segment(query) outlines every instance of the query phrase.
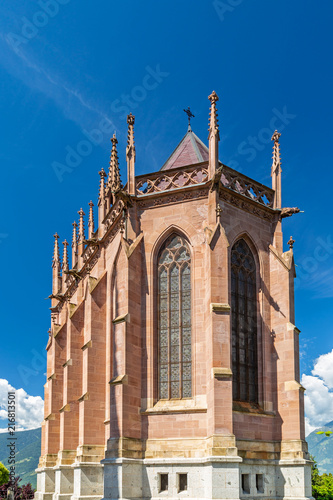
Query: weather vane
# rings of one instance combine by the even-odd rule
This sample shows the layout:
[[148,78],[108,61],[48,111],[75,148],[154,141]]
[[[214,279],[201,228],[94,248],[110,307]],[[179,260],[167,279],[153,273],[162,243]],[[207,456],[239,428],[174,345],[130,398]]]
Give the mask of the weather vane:
[[192,116],[194,118],[195,116],[191,111],[189,106],[188,108],[183,110],[187,115],[188,117],[188,125],[190,129],[191,126],[191,120]]

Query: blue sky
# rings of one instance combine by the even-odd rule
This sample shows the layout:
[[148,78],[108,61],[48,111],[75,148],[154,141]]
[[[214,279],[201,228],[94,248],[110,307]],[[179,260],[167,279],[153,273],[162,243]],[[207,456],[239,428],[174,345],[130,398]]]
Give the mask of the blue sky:
[[[333,256],[331,126],[333,95],[331,55],[333,6],[331,0],[313,1],[221,0],[217,1],[191,0],[99,2],[72,0],[14,0],[2,5],[0,22],[1,190],[0,250],[2,266],[1,309],[2,347],[0,377],[33,397],[43,396],[45,348],[50,320],[47,297],[51,291],[51,263],[54,232],[70,241],[73,221],[82,205],[87,214],[90,199],[96,203],[100,167],[108,168],[111,134],[117,129],[122,178],[125,182],[126,113],[131,110],[136,117],[137,174],[158,170],[186,132],[187,120],[182,108],[190,106],[194,114],[193,130],[206,143],[209,105],[207,97],[213,89],[218,93],[221,140],[220,161],[270,186],[271,144],[269,135],[273,126],[282,131],[283,206],[299,206],[304,212],[284,221],[285,247],[291,233],[296,241],[294,248],[298,272],[296,298],[297,325],[300,329],[302,371],[308,376],[319,377],[331,396],[332,385],[325,375],[311,374],[316,358],[332,351]],[[95,144],[84,142],[94,129]],[[333,404],[327,410],[327,420],[333,419]]]

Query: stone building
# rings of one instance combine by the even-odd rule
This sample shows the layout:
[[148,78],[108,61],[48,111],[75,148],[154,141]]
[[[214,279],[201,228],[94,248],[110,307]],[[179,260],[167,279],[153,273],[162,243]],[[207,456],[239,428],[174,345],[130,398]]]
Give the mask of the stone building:
[[209,148],[193,133],[190,124],[186,134],[160,171],[135,177],[134,115],[128,115],[127,184],[123,187],[120,179],[116,136],[113,137],[109,172],[101,170],[98,204],[98,228],[94,225],[93,202],[89,204],[88,229],[86,234],[83,209],[79,211],[79,223],[73,222],[72,263],[69,267],[68,243],[64,240],[62,260],[56,234],[53,262],[52,324],[47,345],[47,381],[45,387],[45,418],[42,425],[42,448],[38,471],[37,500],[156,499],[160,498],[219,499],[261,498],[270,499],[311,499],[310,465],[304,431],[303,389],[299,377],[299,331],[295,325],[293,240],[289,240],[289,250],[283,251],[281,220],[299,210],[281,206],[281,167],[278,131],[273,134],[272,190],[219,162],[219,131],[216,106],[218,98],[214,91],[210,96]]

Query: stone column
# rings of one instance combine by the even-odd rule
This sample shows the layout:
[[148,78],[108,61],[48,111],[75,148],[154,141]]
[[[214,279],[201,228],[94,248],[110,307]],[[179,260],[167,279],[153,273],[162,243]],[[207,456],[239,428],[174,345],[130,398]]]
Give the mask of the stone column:
[[135,495],[128,498],[140,498],[142,494],[142,460],[141,421],[141,364],[142,360],[141,331],[141,243],[131,252],[125,252],[126,245],[124,245],[116,266],[114,277],[113,294],[112,364],[111,393],[110,436],[107,448],[106,457],[103,461],[104,467],[104,499],[127,498],[126,494]]
[[68,308],[67,328],[66,333],[65,361],[63,364],[63,399],[62,406],[60,410],[60,444],[55,471],[55,492],[53,500],[69,500],[73,493],[74,479],[74,471],[71,466],[75,460],[78,443],[79,423],[79,407],[78,399],[81,395],[81,385],[79,382],[82,378],[82,368],[81,349],[83,334],[83,323],[84,305],[74,306],[69,303]]
[[74,491],[71,500],[79,500],[83,498],[87,500],[99,500],[103,495],[103,466],[99,463],[105,456],[104,420],[105,414],[105,371],[106,327],[106,275],[102,280],[95,283],[86,294],[84,312],[84,333],[81,345],[82,369],[82,381],[81,394],[79,398],[79,444],[77,448],[75,463],[71,465],[74,471]]
[[56,464],[57,455],[59,448],[60,418],[59,411],[62,400],[62,388],[63,378],[62,374],[63,352],[63,342],[61,339],[62,333],[57,326],[53,325],[52,332],[47,348],[47,382],[45,388],[44,419],[43,430],[43,454],[40,459],[37,471],[37,491],[35,496],[40,500],[51,500],[55,489],[55,472],[53,468]]
[[299,332],[294,323],[294,302],[293,291],[294,265],[290,255],[279,255],[271,252],[271,286],[270,292],[272,300],[275,305],[271,311],[272,318],[271,325],[274,338],[275,355],[277,360],[277,378],[278,412],[281,419],[281,450],[279,466],[280,470],[278,485],[278,495],[285,496],[289,498],[307,498],[311,496],[311,468],[304,431],[304,408],[303,404],[304,390],[300,383],[299,362],[299,349],[298,340]]

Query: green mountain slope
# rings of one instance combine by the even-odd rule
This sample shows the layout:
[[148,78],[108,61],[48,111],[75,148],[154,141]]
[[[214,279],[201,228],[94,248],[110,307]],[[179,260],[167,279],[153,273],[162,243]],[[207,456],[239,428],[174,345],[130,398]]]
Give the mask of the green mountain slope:
[[[37,483],[35,470],[37,467],[41,449],[41,430],[39,427],[38,429],[16,432],[15,436],[16,438],[16,475],[20,476],[23,484],[30,482],[35,489]],[[7,468],[9,467],[8,462],[8,433],[0,433],[0,460]]]
[[333,473],[333,434],[328,437],[324,435],[317,435],[316,432],[319,431],[333,431],[333,420],[324,426],[312,432],[306,439],[307,440],[310,454],[314,456],[318,464],[318,468],[321,474],[324,473]]

